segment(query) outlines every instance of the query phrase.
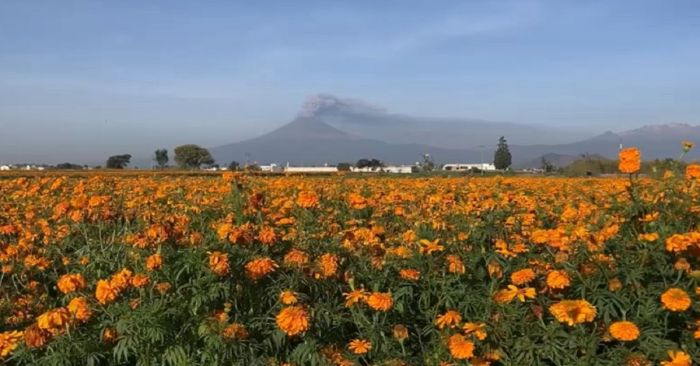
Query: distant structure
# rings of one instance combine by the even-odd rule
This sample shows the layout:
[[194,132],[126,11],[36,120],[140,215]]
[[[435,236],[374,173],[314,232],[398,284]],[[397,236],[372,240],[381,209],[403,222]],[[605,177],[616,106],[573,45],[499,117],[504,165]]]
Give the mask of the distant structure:
[[262,172],[281,172],[285,170],[277,164],[276,163],[272,163],[268,165],[261,165],[259,166]]
[[8,171],[12,169],[13,168],[9,165],[0,165],[0,171]]
[[399,166],[387,166],[374,168],[368,167],[359,168],[355,167],[351,167],[351,172],[375,173],[390,173],[405,174],[409,174],[413,172],[414,167],[410,165],[401,165]]
[[490,163],[449,163],[451,164],[446,164],[441,168],[446,171],[465,171],[473,169],[476,169],[484,171],[495,171],[496,169],[494,164]]
[[283,169],[285,173],[333,173],[338,171],[337,167],[331,166],[299,166],[295,167],[291,166],[287,166]]

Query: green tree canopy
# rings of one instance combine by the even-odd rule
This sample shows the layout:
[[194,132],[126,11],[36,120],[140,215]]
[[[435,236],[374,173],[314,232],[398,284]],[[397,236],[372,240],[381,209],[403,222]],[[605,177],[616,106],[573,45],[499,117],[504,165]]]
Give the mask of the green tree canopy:
[[174,159],[179,166],[185,168],[198,168],[203,165],[209,165],[214,164],[214,160],[209,151],[206,149],[194,144],[180,145],[174,149],[175,155]]
[[130,163],[131,155],[129,154],[121,154],[123,155],[118,155],[110,156],[106,162],[106,168],[111,169],[123,169]]
[[512,163],[512,157],[506,140],[504,136],[500,136],[497,148],[496,152],[495,150],[494,161],[495,169],[502,170],[506,169],[510,167]]
[[154,154],[154,160],[157,164],[160,169],[164,168],[167,164],[169,160],[168,153],[167,149],[157,149]]

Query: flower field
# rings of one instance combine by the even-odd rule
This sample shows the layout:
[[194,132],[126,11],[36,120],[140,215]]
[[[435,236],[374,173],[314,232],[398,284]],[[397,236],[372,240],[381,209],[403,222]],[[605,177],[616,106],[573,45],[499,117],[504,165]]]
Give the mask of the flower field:
[[[687,365],[700,360],[700,178],[697,164],[687,170],[656,179],[628,175],[605,179],[528,177],[440,178],[246,176],[231,173],[217,176],[115,175],[0,177],[0,361],[12,365],[602,365]],[[637,157],[622,155],[621,169],[633,174]]]

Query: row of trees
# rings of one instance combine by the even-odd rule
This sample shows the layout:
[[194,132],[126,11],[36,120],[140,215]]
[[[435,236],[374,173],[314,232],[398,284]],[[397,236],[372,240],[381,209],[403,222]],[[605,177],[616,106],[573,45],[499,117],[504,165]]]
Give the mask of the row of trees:
[[[174,150],[174,159],[177,165],[182,168],[193,169],[198,168],[204,165],[213,165],[215,161],[208,150],[197,145],[191,144],[178,146]],[[128,154],[109,156],[106,162],[106,168],[111,169],[124,169],[130,162],[132,156]],[[162,169],[168,166],[169,160],[168,149],[156,149],[153,160],[158,168]]]

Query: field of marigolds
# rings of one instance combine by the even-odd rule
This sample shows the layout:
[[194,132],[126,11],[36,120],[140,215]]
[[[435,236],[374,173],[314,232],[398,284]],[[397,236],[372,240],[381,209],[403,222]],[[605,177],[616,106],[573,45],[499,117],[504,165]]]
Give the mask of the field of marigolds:
[[620,176],[616,178],[508,177],[481,178],[328,176],[322,177],[223,175],[169,175],[156,173],[13,176],[0,177],[0,361],[9,365],[641,365],[691,365],[700,355],[700,165],[654,177],[638,177],[639,151],[630,148],[620,154]]

